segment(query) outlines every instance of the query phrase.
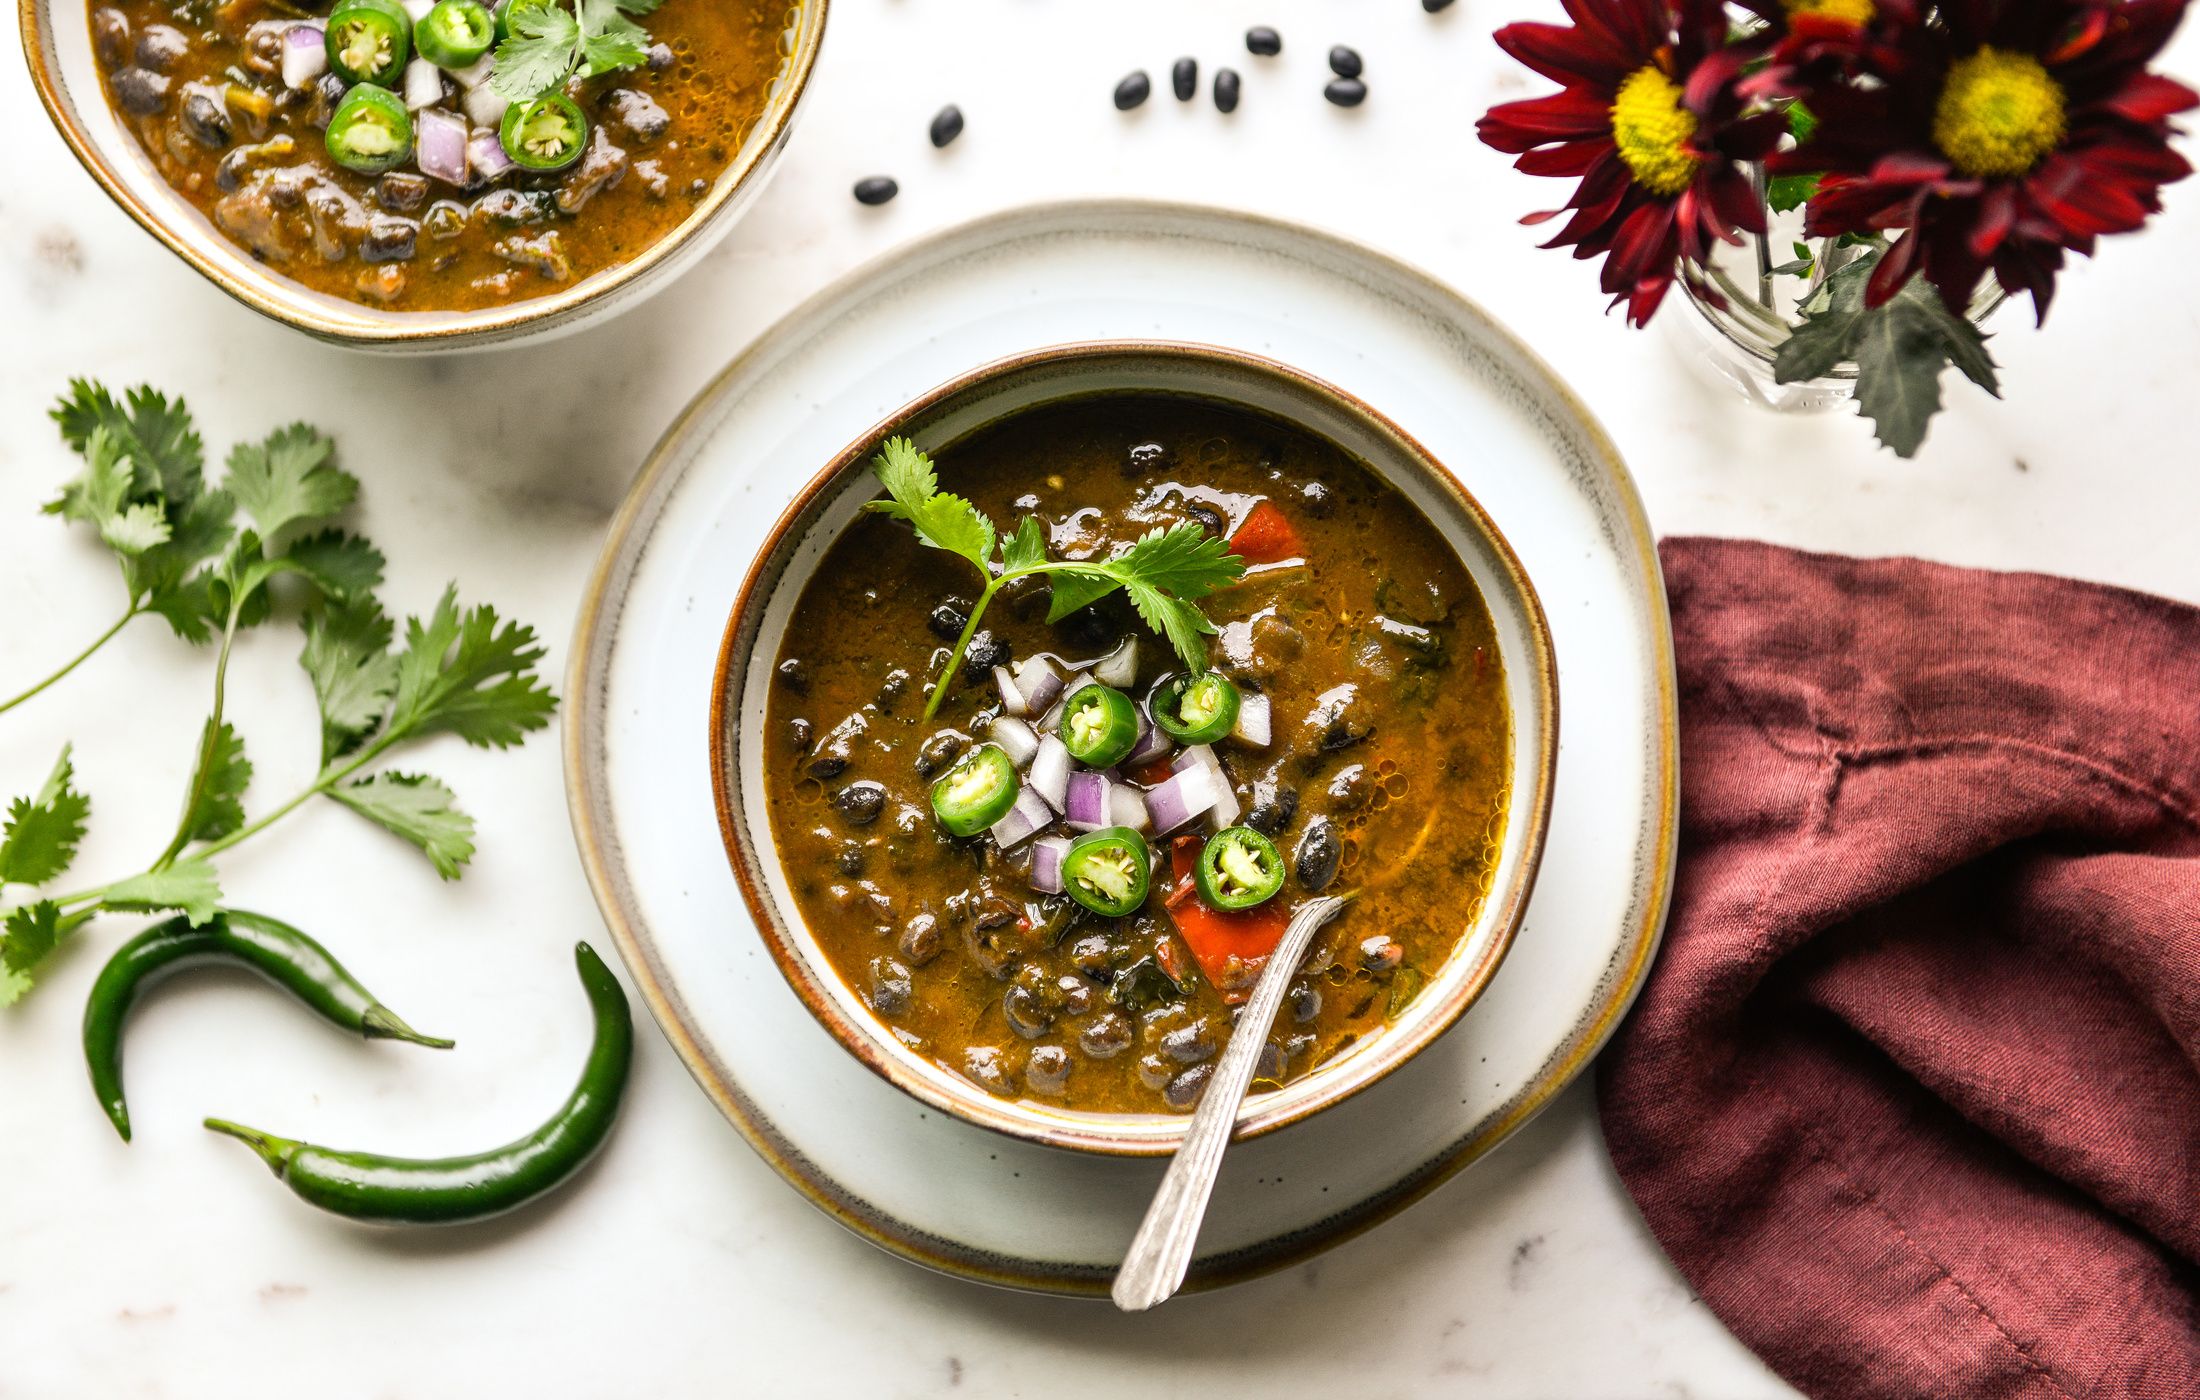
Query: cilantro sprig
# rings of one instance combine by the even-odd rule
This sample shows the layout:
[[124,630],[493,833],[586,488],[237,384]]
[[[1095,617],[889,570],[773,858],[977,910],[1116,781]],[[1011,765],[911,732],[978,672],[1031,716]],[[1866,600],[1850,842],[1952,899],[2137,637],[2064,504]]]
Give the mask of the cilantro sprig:
[[[332,799],[418,847],[444,879],[457,878],[474,853],[474,824],[439,778],[379,766],[395,749],[439,733],[479,746],[509,748],[548,723],[557,701],[535,672],[545,653],[530,628],[503,620],[489,606],[461,607],[454,584],[425,617],[409,618],[400,636],[375,597],[384,561],[370,544],[329,524],[358,497],[358,480],[335,465],[333,441],[301,423],[231,451],[222,490],[202,489],[198,439],[181,404],[142,389],[117,406],[99,386],[77,383],[64,406],[63,433],[86,454],[86,473],[63,492],[63,512],[97,523],[118,518],[133,504],[117,479],[156,490],[162,519],[176,499],[218,504],[223,542],[195,559],[176,606],[199,630],[176,629],[191,640],[219,638],[211,703],[174,833],[158,856],[137,874],[67,894],[42,891],[70,869],[92,813],[66,747],[41,789],[8,805],[0,831],[0,1007],[30,991],[38,967],[70,934],[101,912],[182,912],[195,924],[212,919],[224,898],[214,858],[263,832],[318,796]],[[319,768],[308,785],[255,818],[246,808],[253,771],[242,736],[225,718],[227,669],[237,634],[274,614],[278,586],[297,608],[305,643],[300,659],[316,699],[320,722]],[[229,516],[240,508],[250,525],[233,527]]]
[[576,76],[588,78],[645,64],[651,36],[628,16],[651,14],[663,0],[576,0],[570,10],[558,0],[529,3],[513,0],[508,37],[496,47],[491,89],[512,102],[526,101],[561,87]]
[[1048,575],[1052,590],[1048,619],[1051,624],[1121,589],[1148,627],[1167,638],[1187,667],[1196,673],[1207,669],[1205,638],[1217,630],[1197,605],[1199,599],[1240,580],[1246,567],[1227,542],[1190,523],[1152,530],[1106,560],[1048,560],[1043,532],[1035,517],[1025,516],[1011,533],[1001,536],[990,519],[966,498],[940,490],[932,460],[903,437],[887,439],[872,468],[888,497],[866,503],[865,508],[909,523],[921,543],[967,559],[985,581],[965,626],[934,683],[924,712],[927,720],[936,715],[989,603],[1007,584],[1032,575]]

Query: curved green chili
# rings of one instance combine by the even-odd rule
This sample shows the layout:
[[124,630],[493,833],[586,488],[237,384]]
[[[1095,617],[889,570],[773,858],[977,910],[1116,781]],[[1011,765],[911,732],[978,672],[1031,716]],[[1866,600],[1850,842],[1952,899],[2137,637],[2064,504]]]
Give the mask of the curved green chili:
[[269,917],[230,909],[195,929],[181,916],[150,928],[120,947],[100,971],[86,1004],[82,1038],[92,1084],[104,1110],[125,1142],[132,1136],[122,1077],[122,1034],[130,1011],[146,987],[188,966],[219,962],[245,966],[285,990],[330,1023],[369,1038],[393,1039],[445,1049],[455,1042],[421,1035],[383,1005],[317,942],[295,928]]
[[569,1179],[603,1144],[616,1117],[632,1056],[633,1032],[630,1009],[620,984],[589,946],[581,942],[575,951],[579,974],[595,1015],[594,1042],[578,1083],[561,1110],[540,1127],[510,1144],[476,1155],[443,1159],[410,1159],[326,1148],[276,1136],[211,1117],[204,1126],[247,1143],[296,1196],[325,1210],[359,1220],[387,1223],[436,1224],[475,1220],[513,1209]]

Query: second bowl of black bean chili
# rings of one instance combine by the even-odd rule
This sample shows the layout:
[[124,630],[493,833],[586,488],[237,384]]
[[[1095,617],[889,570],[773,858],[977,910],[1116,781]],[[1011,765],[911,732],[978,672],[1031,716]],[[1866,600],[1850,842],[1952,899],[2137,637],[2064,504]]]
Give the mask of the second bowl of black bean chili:
[[[885,438],[860,445],[791,511],[736,608],[718,683],[714,746],[722,822],[768,943],[820,1017],[895,1082],[987,1126],[1101,1151],[1160,1151],[1197,1100],[1241,1005],[1298,901],[1326,891],[1358,895],[1304,962],[1264,1054],[1255,1091],[1319,1106],[1387,1070],[1405,1023],[1419,1040],[1448,1023],[1495,967],[1532,875],[1534,841],[1508,841],[1512,821],[1541,825],[1554,723],[1547,644],[1525,576],[1502,574],[1503,626],[1461,548],[1510,563],[1501,539],[1464,497],[1441,526],[1366,459],[1269,406],[1174,386],[1247,379],[1267,397],[1335,393],[1280,368],[1205,349],[1094,347],[1035,356],[913,407]],[[1065,362],[1111,389],[1028,393],[1013,413],[957,407],[996,379],[1047,381]],[[870,501],[834,533],[817,522],[829,483]],[[825,540],[800,578],[772,576],[806,530]],[[761,780],[734,777],[748,747]],[[1152,390],[1129,367],[1159,365]]]

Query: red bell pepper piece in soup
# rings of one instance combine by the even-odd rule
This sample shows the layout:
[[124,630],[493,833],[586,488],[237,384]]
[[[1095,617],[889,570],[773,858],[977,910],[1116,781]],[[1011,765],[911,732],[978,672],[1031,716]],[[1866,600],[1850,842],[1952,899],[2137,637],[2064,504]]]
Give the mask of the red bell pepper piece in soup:
[[1199,898],[1193,873],[1203,842],[1197,835],[1180,836],[1172,843],[1171,860],[1174,884],[1164,903],[1177,930],[1201,971],[1230,1006],[1246,1001],[1260,970],[1280,942],[1289,919],[1283,900],[1270,900],[1252,909],[1234,912],[1218,911]]

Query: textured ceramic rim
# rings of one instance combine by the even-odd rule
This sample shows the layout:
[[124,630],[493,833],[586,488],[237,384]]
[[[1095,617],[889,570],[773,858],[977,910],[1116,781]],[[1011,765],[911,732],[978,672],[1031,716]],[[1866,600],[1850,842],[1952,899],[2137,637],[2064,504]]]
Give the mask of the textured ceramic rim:
[[1606,998],[1583,1012],[1564,1050],[1497,1121],[1424,1162],[1389,1188],[1326,1220],[1218,1259],[1195,1260],[1185,1292],[1223,1288],[1302,1262],[1390,1220],[1466,1168],[1527,1123],[1577,1077],[1610,1036],[1648,974],[1669,906],[1678,836],[1678,720],[1670,624],[1653,536],[1631,476],[1606,433],[1569,387],[1533,351],[1474,302],[1423,271],[1355,241],[1282,220],[1170,201],[1122,199],[1049,203],[1007,210],[937,232],[876,257],[816,291],[741,350],[682,409],[640,467],[615,516],[578,610],[568,663],[563,737],[569,814],[585,873],[630,979],[694,1079],[755,1152],[818,1210],[879,1249],[942,1274],[1009,1289],[1090,1298],[1105,1298],[1113,1274],[1010,1258],[911,1227],[826,1177],[703,1049],[683,1023],[680,1005],[653,965],[615,874],[616,838],[599,816],[587,754],[590,737],[600,737],[606,716],[589,681],[592,657],[607,644],[607,607],[630,538],[650,506],[656,485],[680,458],[690,436],[704,428],[721,393],[755,361],[804,334],[817,311],[897,265],[924,261],[942,244],[1031,222],[1070,220],[1083,227],[1129,210],[1151,220],[1219,217],[1321,245],[1412,284],[1511,353],[1580,434],[1595,463],[1619,486],[1618,511],[1639,552],[1657,667],[1657,748],[1658,812],[1655,847],[1645,852],[1649,881],[1636,911],[1635,938]]
[[421,314],[386,311],[311,292],[237,250],[234,263],[210,255],[169,226],[173,214],[201,217],[171,192],[161,209],[145,203],[115,169],[85,126],[62,77],[49,16],[55,6],[85,0],[18,0],[19,27],[33,86],[66,145],[103,191],[147,232],[222,291],[262,315],[323,340],[362,347],[463,348],[494,343],[520,332],[572,321],[593,304],[615,298],[644,281],[739,206],[740,198],[760,183],[784,145],[822,45],[830,0],[786,0],[802,16],[795,45],[759,122],[701,205],[665,236],[626,263],[591,276],[565,291],[504,306],[438,317],[432,324],[411,324]]
[[[1189,1119],[1054,1110],[994,1096],[952,1074],[923,1074],[908,1051],[897,1053],[882,1022],[851,1017],[829,991],[832,969],[816,967],[799,948],[766,884],[763,866],[773,857],[747,822],[731,717],[738,715],[770,597],[783,587],[807,585],[787,577],[792,558],[889,434],[906,433],[960,405],[1052,371],[1093,371],[1158,362],[1264,380],[1294,399],[1315,401],[1382,441],[1393,460],[1363,463],[1380,479],[1413,475],[1447,498],[1476,535],[1526,623],[1529,654],[1502,658],[1507,669],[1527,682],[1539,742],[1531,753],[1514,752],[1513,791],[1526,790],[1526,805],[1511,804],[1526,827],[1516,858],[1503,870],[1459,942],[1492,932],[1476,963],[1433,979],[1428,991],[1444,993],[1433,1009],[1275,1092],[1247,1099],[1232,1136],[1239,1142],[1275,1131],[1344,1101],[1388,1076],[1455,1024],[1487,987],[1514,940],[1534,885],[1548,827],[1559,727],[1558,681],[1548,620],[1532,582],[1500,528],[1454,473],[1387,417],[1336,385],[1272,359],[1210,345],[1154,340],[1111,340],[1044,347],[995,360],[938,385],[884,418],[844,448],[798,492],[769,531],[735,595],[713,670],[708,759],[720,834],[732,869],[760,936],[785,979],[815,1018],[861,1063],[912,1097],[965,1122],[1044,1146],[1116,1156],[1166,1156],[1178,1147]],[[973,433],[1046,404],[1135,390],[1080,390],[1068,381],[969,430]],[[1171,387],[1166,394],[1246,407],[1226,388]]]

